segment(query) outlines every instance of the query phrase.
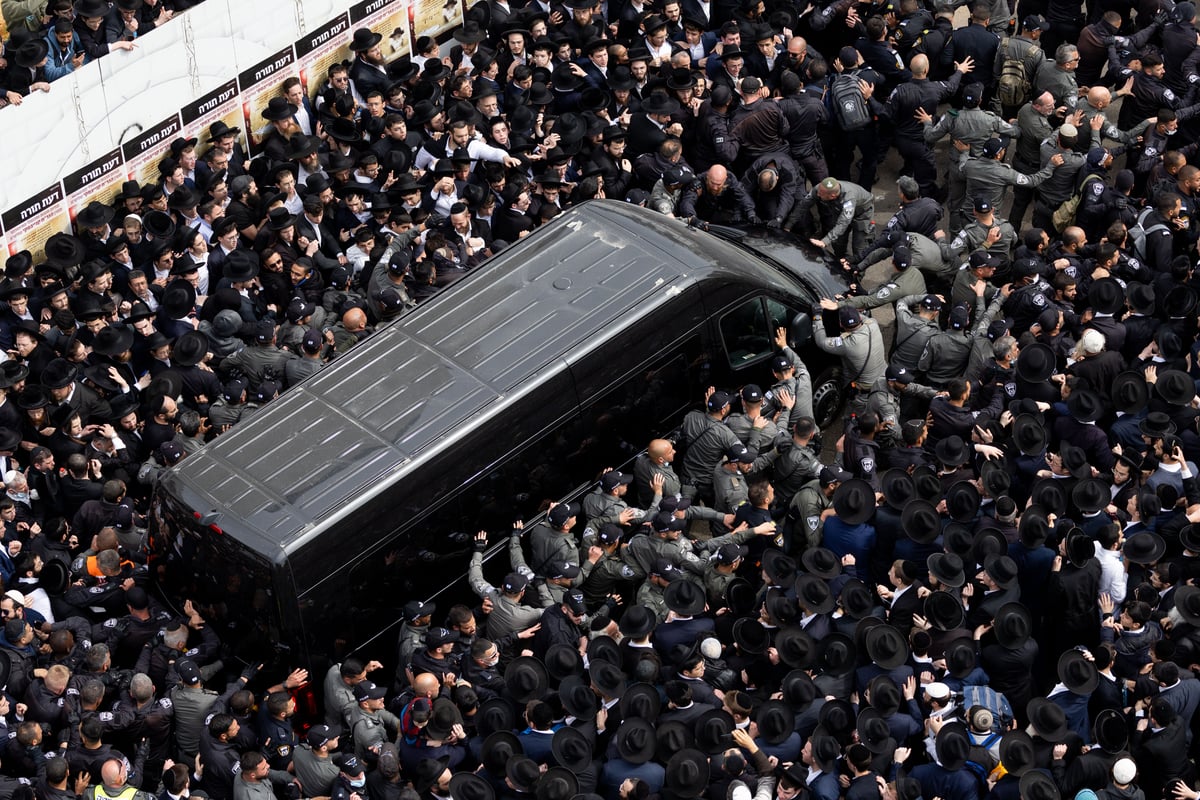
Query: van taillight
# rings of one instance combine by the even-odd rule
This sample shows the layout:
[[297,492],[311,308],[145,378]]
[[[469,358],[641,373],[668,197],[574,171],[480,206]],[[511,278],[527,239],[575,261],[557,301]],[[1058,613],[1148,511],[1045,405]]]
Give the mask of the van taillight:
[[318,707],[315,690],[312,683],[308,682],[301,687],[292,692],[292,696],[296,703],[296,716],[308,719],[315,719],[322,713]]
[[[222,529],[218,525],[214,524],[211,524],[206,527],[213,532],[219,535],[223,535],[224,533]],[[203,519],[202,513],[198,512],[194,512],[194,518],[199,521]]]

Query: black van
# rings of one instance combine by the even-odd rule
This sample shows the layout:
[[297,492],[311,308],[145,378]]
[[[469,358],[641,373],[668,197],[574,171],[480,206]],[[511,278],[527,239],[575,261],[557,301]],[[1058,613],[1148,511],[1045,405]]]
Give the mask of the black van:
[[842,403],[838,362],[809,345],[812,303],[846,290],[845,280],[805,253],[790,236],[772,231],[708,233],[632,205],[596,200],[571,209],[348,353],[164,475],[155,493],[152,533],[161,586],[168,598],[194,597],[239,659],[323,667],[356,650],[376,657],[393,655],[403,602],[464,584],[471,536],[477,530],[505,531],[516,517],[532,518],[546,499],[560,500],[582,492],[603,467],[625,464],[653,438],[673,431],[687,409],[697,407],[706,387],[768,382],[773,329],[785,325],[814,376],[817,414],[830,421]]

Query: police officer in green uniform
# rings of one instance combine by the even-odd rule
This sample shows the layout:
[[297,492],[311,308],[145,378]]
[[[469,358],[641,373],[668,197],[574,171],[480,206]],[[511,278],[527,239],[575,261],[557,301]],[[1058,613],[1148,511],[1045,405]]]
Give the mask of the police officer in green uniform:
[[[772,416],[764,414],[764,394],[757,384],[747,384],[740,392],[743,412],[730,414],[726,419],[726,423],[744,446],[754,434],[754,423],[758,417],[765,416],[768,421],[766,426],[762,428],[761,441],[774,442],[781,430],[786,430],[789,413],[786,409],[780,416],[780,420],[772,419]],[[779,421],[782,420],[782,428]]]
[[[815,417],[813,406],[813,388],[811,375],[802,360],[788,345],[786,328],[780,327],[775,330],[775,345],[781,352],[772,359],[771,365],[775,383],[764,394],[763,411],[774,419],[779,430],[790,431],[792,420],[804,416]],[[790,417],[785,413],[790,411]]]
[[652,564],[646,580],[640,584],[636,597],[636,603],[649,609],[653,612],[658,624],[662,624],[666,620],[668,609],[665,600],[665,589],[673,580],[682,580],[684,576],[681,571],[665,558],[657,558]]
[[726,544],[721,547],[710,561],[703,579],[706,593],[710,607],[717,608],[723,606],[725,601],[725,591],[729,584],[738,577],[736,572],[749,549],[744,546],[733,544]]
[[622,542],[624,531],[614,523],[601,526],[596,535],[596,544],[589,548],[588,562],[592,564],[590,571],[579,587],[590,609],[604,602],[609,595],[621,592],[631,581],[645,577],[637,569],[623,558],[622,552],[623,548]]
[[896,245],[892,252],[892,273],[886,277],[882,283],[863,294],[841,301],[841,305],[862,309],[872,309],[892,304],[912,295],[924,295],[927,291],[924,277],[920,269],[911,269],[912,261],[911,252],[907,245]]
[[818,477],[806,483],[794,496],[788,510],[788,519],[792,524],[789,531],[785,531],[785,548],[790,555],[797,555],[804,550],[820,546],[822,541],[823,523],[826,517],[833,513],[832,497],[839,485],[853,476],[838,466],[834,465],[822,468]]
[[727,451],[726,458],[714,471],[713,481],[716,509],[726,513],[734,513],[738,507],[748,500],[748,483],[746,476],[752,468],[757,456],[757,452],[744,447],[734,447]]

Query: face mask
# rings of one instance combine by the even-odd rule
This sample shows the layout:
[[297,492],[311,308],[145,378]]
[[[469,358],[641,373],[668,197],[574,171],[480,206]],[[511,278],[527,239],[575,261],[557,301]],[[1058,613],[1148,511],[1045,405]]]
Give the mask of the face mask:
[[364,777],[356,780],[352,780],[348,783],[354,788],[360,788],[364,787],[366,782]]
[[1168,136],[1172,136],[1177,133],[1177,129],[1169,129],[1163,132]]

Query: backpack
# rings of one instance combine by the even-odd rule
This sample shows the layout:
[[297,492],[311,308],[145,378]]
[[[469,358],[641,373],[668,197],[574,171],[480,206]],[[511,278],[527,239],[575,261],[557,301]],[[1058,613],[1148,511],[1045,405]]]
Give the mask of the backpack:
[[1040,47],[1033,45],[1029,50],[1014,57],[1011,46],[1012,39],[1005,37],[1000,46],[1004,57],[997,85],[997,96],[1005,107],[1018,107],[1029,101],[1032,88],[1030,78],[1027,72],[1025,58],[1035,51],[1040,56]]
[[1075,223],[1078,209],[1082,199],[1082,195],[1089,182],[1093,180],[1102,181],[1102,177],[1094,173],[1088,175],[1075,192],[1056,209],[1052,216],[1052,222],[1056,230],[1060,233],[1067,227]]
[[1132,241],[1132,248],[1137,257],[1144,265],[1147,261],[1146,242],[1148,234],[1160,231],[1170,231],[1167,226],[1160,223],[1145,227],[1145,221],[1153,209],[1147,207],[1138,215],[1136,223],[1128,228],[1128,236]]
[[859,84],[859,79],[856,73],[846,73],[835,75],[831,81],[830,92],[831,103],[839,126],[845,133],[860,130],[869,125],[873,119]]

